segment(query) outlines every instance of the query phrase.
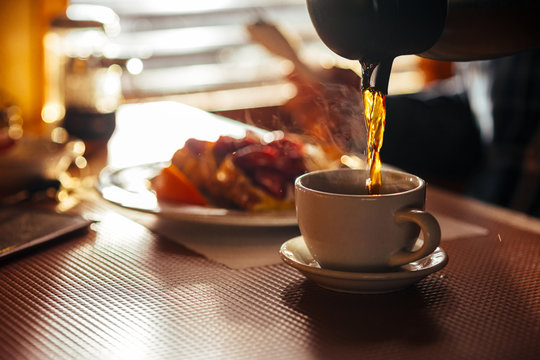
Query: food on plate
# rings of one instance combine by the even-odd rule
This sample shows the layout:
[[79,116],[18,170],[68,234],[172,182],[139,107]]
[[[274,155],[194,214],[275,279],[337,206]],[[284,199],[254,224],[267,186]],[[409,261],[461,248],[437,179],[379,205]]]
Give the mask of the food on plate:
[[280,132],[266,133],[263,137],[249,130],[243,138],[222,136],[215,142],[193,139],[188,139],[182,148],[176,151],[171,160],[170,166],[164,168],[158,176],[152,180],[152,187],[159,200],[173,200],[188,204],[205,205],[254,211],[294,209],[294,181],[296,177],[308,171],[331,167],[334,161],[316,146],[305,142],[300,136]]
[[170,200],[204,206],[208,204],[204,196],[200,192],[187,178],[180,170],[173,165],[169,165],[161,170],[160,175],[152,179],[152,186],[156,193],[157,198],[160,200]]

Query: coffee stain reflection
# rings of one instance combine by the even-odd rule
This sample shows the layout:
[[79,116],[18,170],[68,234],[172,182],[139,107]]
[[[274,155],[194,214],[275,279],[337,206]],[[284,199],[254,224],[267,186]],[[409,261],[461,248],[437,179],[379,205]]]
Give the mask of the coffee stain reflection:
[[312,339],[317,351],[324,351],[321,357],[336,356],[336,352],[345,352],[350,353],[357,349],[367,350],[371,348],[384,352],[380,345],[384,343],[391,350],[393,343],[406,343],[412,346],[424,346],[437,342],[441,335],[441,331],[429,312],[426,300],[421,292],[414,286],[401,291],[385,294],[372,294],[366,295],[339,293],[324,289],[308,280],[300,280],[289,285],[282,293],[283,302],[297,312],[304,314],[310,323]]

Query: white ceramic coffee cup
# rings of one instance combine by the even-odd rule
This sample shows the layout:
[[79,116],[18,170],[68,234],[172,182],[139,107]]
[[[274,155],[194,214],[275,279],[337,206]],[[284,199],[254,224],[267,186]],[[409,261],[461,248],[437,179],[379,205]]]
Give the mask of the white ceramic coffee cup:
[[[352,271],[379,271],[406,264],[422,258],[434,252],[440,241],[440,228],[436,219],[430,214],[424,211],[426,184],[422,179],[414,175],[394,170],[382,170],[382,190],[380,195],[368,195],[365,185],[369,170],[336,169],[311,172],[300,176],[295,183],[295,198],[297,215],[300,231],[309,250],[317,262],[324,268]],[[423,243],[419,249],[413,250],[417,244],[421,228],[423,235]]]

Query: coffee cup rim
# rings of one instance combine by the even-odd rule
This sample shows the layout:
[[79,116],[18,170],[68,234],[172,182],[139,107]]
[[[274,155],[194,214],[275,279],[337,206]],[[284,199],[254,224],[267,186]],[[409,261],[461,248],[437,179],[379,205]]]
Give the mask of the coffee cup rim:
[[357,198],[369,198],[376,197],[380,198],[400,196],[420,190],[426,186],[426,182],[418,176],[404,171],[392,169],[382,169],[381,173],[389,173],[398,174],[415,179],[418,183],[417,185],[405,190],[396,192],[373,195],[369,194],[350,194],[335,192],[320,190],[312,188],[302,183],[305,178],[319,174],[338,172],[349,172],[351,171],[368,173],[369,169],[338,168],[340,169],[329,169],[312,171],[298,176],[295,181],[295,187],[321,195]]

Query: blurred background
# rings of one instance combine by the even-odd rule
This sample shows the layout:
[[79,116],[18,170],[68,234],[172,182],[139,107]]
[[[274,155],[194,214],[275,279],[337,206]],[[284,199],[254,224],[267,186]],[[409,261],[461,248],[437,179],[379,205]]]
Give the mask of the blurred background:
[[[1,23],[0,86],[3,103],[18,104],[27,131],[43,131],[47,124],[56,122],[66,114],[62,106],[77,108],[88,107],[88,103],[108,99],[109,104],[101,104],[100,111],[107,112],[123,103],[161,99],[176,100],[205,110],[218,112],[281,106],[298,93],[288,78],[294,68],[293,63],[254,40],[246,26],[262,21],[275,25],[297,53],[298,59],[315,71],[337,67],[359,72],[358,64],[335,55],[320,42],[309,19],[304,0],[200,0],[196,2],[157,0],[4,0],[1,4]],[[430,79],[432,69],[415,56],[406,56],[396,59],[388,93],[418,92]],[[62,67],[66,73],[58,74]]]
[[[320,41],[311,23],[304,0],[209,0],[187,1],[159,0],[1,0],[0,5],[0,166],[4,181],[0,183],[0,197],[17,189],[41,189],[52,185],[42,179],[54,179],[54,186],[78,187],[60,175],[75,164],[79,171],[88,171],[88,160],[93,154],[106,152],[108,142],[118,124],[118,111],[124,105],[165,101],[187,105],[271,130],[295,131],[312,135],[328,142],[326,126],[335,126],[331,131],[348,140],[354,138],[353,129],[364,128],[359,90],[360,65],[356,62],[339,57]],[[435,62],[414,56],[402,56],[394,60],[388,94],[416,93],[434,81],[452,75],[452,64]],[[359,137],[348,150],[361,151],[366,139]],[[129,136],[130,118],[121,126]],[[96,171],[106,164],[97,162]],[[106,161],[107,155],[94,157]],[[337,104],[337,110],[327,110]],[[155,113],[153,117],[168,115]]]

